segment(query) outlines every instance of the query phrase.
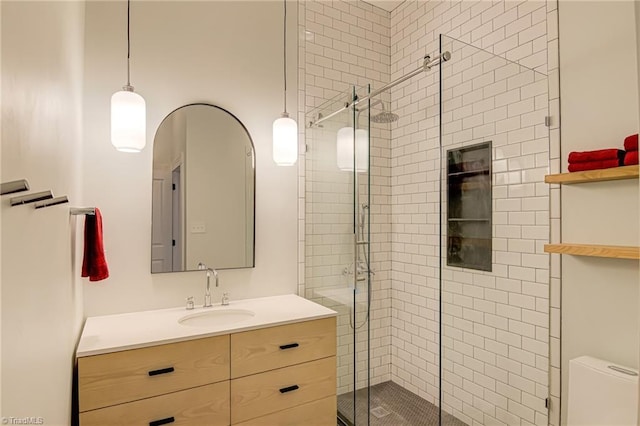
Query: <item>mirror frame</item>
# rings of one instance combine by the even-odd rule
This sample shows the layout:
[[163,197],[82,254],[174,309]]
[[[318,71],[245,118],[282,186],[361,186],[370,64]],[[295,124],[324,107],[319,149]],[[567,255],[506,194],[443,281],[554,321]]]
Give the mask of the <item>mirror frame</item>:
[[[154,133],[152,152],[151,182],[153,183],[154,170],[153,165],[153,151],[155,148],[155,140],[162,125],[171,115],[181,109],[192,106],[206,106],[215,108],[227,114],[239,124],[245,132],[250,142],[253,161],[253,222],[252,230],[253,234],[252,243],[252,264],[248,266],[243,266],[224,268],[217,268],[211,265],[206,265],[217,270],[223,270],[244,269],[255,268],[256,262],[256,182],[257,166],[255,146],[252,136],[245,125],[237,116],[226,109],[210,103],[202,102],[195,102],[180,106],[174,109],[167,114],[158,125]],[[180,271],[151,272],[151,274],[160,274],[199,271],[198,269],[184,269]],[[152,188],[151,205],[151,213],[150,232],[153,232],[153,190]],[[150,240],[150,252],[149,266],[151,270],[153,256],[152,251],[154,246]]]

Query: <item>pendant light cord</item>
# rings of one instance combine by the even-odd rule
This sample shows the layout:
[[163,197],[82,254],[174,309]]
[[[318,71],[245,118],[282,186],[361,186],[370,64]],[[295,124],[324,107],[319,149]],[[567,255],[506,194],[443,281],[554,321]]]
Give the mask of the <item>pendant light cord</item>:
[[283,0],[284,4],[284,37],[283,41],[284,49],[283,47],[284,53],[284,61],[283,65],[284,75],[284,113],[287,114],[287,108],[286,104],[287,98],[287,71],[286,73],[287,61],[286,39],[287,33],[287,18],[286,20],[287,14],[287,0]]
[[130,0],[127,0],[127,86],[129,87],[131,86],[130,81]]

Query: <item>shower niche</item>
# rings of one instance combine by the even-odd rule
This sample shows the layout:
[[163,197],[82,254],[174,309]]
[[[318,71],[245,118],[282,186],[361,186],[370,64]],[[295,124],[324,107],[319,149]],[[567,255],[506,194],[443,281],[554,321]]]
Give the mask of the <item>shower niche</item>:
[[447,151],[447,265],[486,271],[492,271],[492,219],[491,156],[491,141]]

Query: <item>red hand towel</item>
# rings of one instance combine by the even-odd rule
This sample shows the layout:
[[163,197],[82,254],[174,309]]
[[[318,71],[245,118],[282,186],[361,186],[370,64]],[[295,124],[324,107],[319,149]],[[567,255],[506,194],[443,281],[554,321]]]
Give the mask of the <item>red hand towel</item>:
[[626,151],[638,151],[638,134],[634,134],[629,136],[625,138],[624,143],[624,147]]
[[573,163],[590,162],[608,160],[618,160],[622,161],[624,155],[624,151],[616,149],[603,149],[599,150],[580,152],[571,152],[568,157],[568,162]]
[[90,277],[90,281],[98,281],[103,280],[109,277],[109,272],[104,253],[103,242],[103,236],[102,217],[98,208],[95,208],[95,215],[85,215],[84,242],[84,254],[81,277]]
[[618,160],[616,159],[614,160],[608,160],[596,161],[573,163],[569,163],[568,168],[569,172],[585,171],[590,170],[602,169],[616,167],[620,165]]
[[626,153],[624,160],[624,165],[626,166],[631,165],[635,165],[639,164],[639,159],[638,152],[637,150],[635,151],[631,151]]

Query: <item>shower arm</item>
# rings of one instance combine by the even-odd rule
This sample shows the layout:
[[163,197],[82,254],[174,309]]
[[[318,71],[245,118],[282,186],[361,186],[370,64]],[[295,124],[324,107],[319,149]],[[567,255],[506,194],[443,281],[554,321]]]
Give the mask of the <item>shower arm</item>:
[[368,109],[372,108],[376,105],[378,104],[382,104],[383,111],[384,109],[384,104],[382,100],[381,99],[377,99],[373,101],[370,104],[366,105],[359,109],[357,109],[357,112],[358,114],[367,110]]
[[367,101],[377,96],[383,92],[413,77],[431,69],[434,66],[446,61],[450,60],[451,56],[450,51],[446,51],[432,60],[429,55],[425,56],[422,66],[392,82],[372,92],[366,96],[346,103],[344,107],[328,115],[320,117],[317,120],[310,122],[309,127],[312,127],[321,123],[322,122],[331,118],[345,110],[362,102]]

